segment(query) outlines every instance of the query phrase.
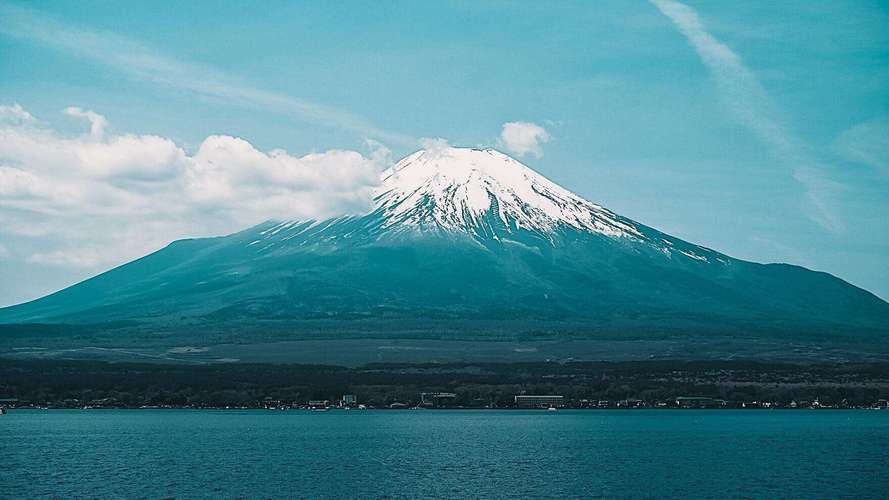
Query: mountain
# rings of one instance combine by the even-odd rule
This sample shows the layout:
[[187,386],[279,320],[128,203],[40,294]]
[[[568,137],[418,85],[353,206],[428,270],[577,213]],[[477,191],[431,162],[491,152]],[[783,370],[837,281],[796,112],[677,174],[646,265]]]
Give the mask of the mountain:
[[380,335],[409,338],[615,337],[629,339],[654,335],[756,335],[768,337],[883,336],[889,332],[889,303],[834,276],[792,265],[751,263],[675,238],[591,203],[552,182],[521,163],[493,149],[447,148],[413,153],[385,172],[371,213],[330,219],[268,222],[228,236],[177,241],[159,251],[41,299],[0,310],[0,323],[87,325],[92,329],[147,334],[186,335],[198,332],[237,343],[252,335],[278,338],[318,338]]

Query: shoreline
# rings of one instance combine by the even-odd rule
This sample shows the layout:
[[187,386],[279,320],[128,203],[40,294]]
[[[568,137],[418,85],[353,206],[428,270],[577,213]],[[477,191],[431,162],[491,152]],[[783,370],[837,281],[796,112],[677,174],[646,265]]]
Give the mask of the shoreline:
[[104,409],[257,409],[282,410],[355,408],[395,409],[426,408],[477,410],[489,409],[508,410],[553,406],[564,409],[846,409],[889,408],[889,363],[792,365],[745,361],[513,363],[505,364],[470,363],[448,364],[376,364],[357,368],[317,365],[240,364],[197,366],[71,361],[0,361],[0,408]]
[[[22,411],[32,411],[36,412],[47,411],[94,411],[169,411],[178,410],[201,411],[245,411],[271,413],[330,413],[395,412],[418,411],[457,412],[461,411],[474,412],[533,412],[548,413],[549,408],[473,408],[469,407],[437,408],[412,407],[408,408],[380,408],[352,409],[337,408],[322,410],[315,410],[308,408],[283,408],[239,407],[176,407],[172,406],[79,408],[73,407],[4,407],[7,413]],[[630,408],[557,408],[557,412],[594,412],[665,411],[727,411],[749,412],[761,411],[865,411],[884,410],[889,412],[889,407],[774,407],[770,408],[762,407],[649,407]]]

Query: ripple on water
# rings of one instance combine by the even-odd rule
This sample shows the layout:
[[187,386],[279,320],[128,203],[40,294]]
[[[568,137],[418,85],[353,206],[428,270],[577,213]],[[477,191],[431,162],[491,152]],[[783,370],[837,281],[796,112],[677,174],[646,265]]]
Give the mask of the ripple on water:
[[147,410],[73,411],[12,411],[0,421],[2,495],[13,497],[56,496],[118,498],[175,496],[278,497],[432,496],[437,497],[492,496],[532,497],[745,496],[880,497],[889,485],[889,412],[841,411],[562,411],[557,414],[529,411],[428,411],[304,412]]

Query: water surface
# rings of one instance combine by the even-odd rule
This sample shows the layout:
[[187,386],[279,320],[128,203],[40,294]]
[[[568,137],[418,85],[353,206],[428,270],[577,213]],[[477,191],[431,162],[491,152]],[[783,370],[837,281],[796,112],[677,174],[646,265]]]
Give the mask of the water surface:
[[13,411],[0,418],[0,496],[32,497],[41,495],[114,498],[133,497],[400,497],[404,496],[621,497],[886,497],[889,479],[889,411],[683,411],[679,410],[579,411],[338,411],[102,410]]

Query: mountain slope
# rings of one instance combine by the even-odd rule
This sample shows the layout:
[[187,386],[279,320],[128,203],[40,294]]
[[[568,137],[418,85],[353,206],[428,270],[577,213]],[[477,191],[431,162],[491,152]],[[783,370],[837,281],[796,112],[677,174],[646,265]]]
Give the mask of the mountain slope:
[[436,335],[449,323],[469,337],[541,329],[574,335],[619,334],[633,336],[635,332],[805,334],[888,332],[889,304],[833,276],[783,264],[763,265],[742,261],[659,232],[578,197],[511,158],[493,150],[450,148],[411,154],[385,173],[372,213],[320,221],[269,222],[226,237],[177,241],[160,251],[49,296],[0,311],[0,323],[102,323],[122,320],[145,331],[191,329],[247,333],[262,327],[294,332],[320,321],[334,333],[354,326],[395,335]]

